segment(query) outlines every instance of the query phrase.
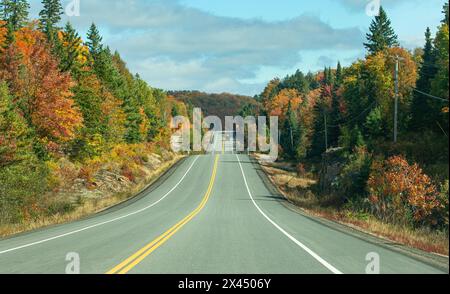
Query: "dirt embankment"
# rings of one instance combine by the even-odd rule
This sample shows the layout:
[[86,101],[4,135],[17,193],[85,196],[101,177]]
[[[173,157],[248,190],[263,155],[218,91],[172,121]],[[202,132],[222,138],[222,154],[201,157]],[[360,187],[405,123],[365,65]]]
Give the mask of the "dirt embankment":
[[115,159],[95,162],[84,166],[77,166],[73,163],[65,159],[61,159],[57,164],[52,175],[56,188],[44,196],[42,201],[49,203],[50,211],[42,211],[38,217],[16,224],[5,224],[0,226],[0,237],[5,237],[51,225],[64,223],[76,220],[102,211],[127,200],[136,195],[154,182],[175,164],[184,157],[162,149],[163,152],[139,154],[139,160],[131,160],[124,155]]

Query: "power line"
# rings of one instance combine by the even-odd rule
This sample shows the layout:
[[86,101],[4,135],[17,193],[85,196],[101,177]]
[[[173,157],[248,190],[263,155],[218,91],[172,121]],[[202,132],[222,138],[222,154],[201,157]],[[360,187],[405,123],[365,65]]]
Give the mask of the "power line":
[[[359,119],[370,110],[377,104],[377,101],[374,101],[374,102],[370,104],[371,105],[360,113],[360,114],[353,118],[345,122],[345,123],[343,122],[339,124],[335,125],[327,125],[327,129],[332,128],[337,128],[348,125],[353,122],[358,120]],[[319,134],[325,133],[325,130],[320,130],[322,131],[314,131],[314,133]]]
[[412,87],[412,90],[425,96],[430,98],[438,100],[447,102],[448,104],[449,100],[444,98],[443,98],[432,95],[421,91],[417,89]]
[[438,69],[440,68],[439,66],[435,64],[425,63],[419,63],[418,66],[420,67],[424,66],[426,67]]
[[328,127],[333,128],[335,128],[347,125],[357,120],[362,117],[365,113],[372,109],[377,103],[377,101],[374,101],[374,102],[370,104],[370,106],[365,109],[357,116],[345,122],[340,123],[336,125],[328,125]]

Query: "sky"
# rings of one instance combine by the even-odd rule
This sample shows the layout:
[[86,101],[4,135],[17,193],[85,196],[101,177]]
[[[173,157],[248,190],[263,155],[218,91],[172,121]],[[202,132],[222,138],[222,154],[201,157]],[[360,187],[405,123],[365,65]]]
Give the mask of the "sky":
[[[367,7],[375,7],[378,1],[386,10],[402,46],[409,49],[423,46],[425,29],[428,25],[434,33],[442,18],[441,10],[446,0],[246,0],[61,0],[65,8],[78,1],[80,5],[79,15],[72,10],[63,16],[63,22],[70,21],[84,38],[91,23],[95,22],[103,37],[104,44],[119,52],[133,73],[139,73],[151,86],[167,90],[197,90],[217,93],[226,92],[253,96],[261,92],[269,80],[275,77],[283,77],[299,69],[304,72],[321,70],[326,66],[335,66],[339,60],[346,67],[359,58],[363,58],[366,53],[363,43],[373,16],[367,14]],[[41,8],[41,0],[31,0],[31,16],[36,18]]]

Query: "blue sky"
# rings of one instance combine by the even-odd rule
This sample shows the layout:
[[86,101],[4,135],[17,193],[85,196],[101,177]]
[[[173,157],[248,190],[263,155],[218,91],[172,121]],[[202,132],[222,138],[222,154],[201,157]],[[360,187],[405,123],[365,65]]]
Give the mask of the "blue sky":
[[[366,13],[366,5],[371,1],[381,1],[391,19],[403,47],[410,49],[423,46],[424,30],[428,25],[434,32],[442,19],[441,8],[446,0],[274,0],[80,0],[80,16],[64,17],[64,21],[70,20],[83,36],[92,21],[96,23],[104,37],[104,42],[114,50],[119,50],[132,72],[137,72],[153,86],[169,90],[194,89],[211,92],[228,92],[253,95],[261,92],[267,82],[274,77],[282,77],[293,72],[298,68],[305,72],[318,70],[326,66],[334,66],[339,59],[346,66],[366,54],[362,42],[372,19]],[[31,0],[32,14],[35,18],[41,8],[40,0]],[[64,5],[74,0],[62,0]]]

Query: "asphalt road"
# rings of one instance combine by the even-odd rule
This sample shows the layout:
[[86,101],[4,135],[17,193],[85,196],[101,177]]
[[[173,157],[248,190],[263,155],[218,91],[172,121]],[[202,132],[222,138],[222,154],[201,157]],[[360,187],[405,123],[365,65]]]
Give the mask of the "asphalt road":
[[88,219],[44,229],[0,241],[0,273],[65,273],[67,268],[73,270],[73,261],[79,257],[80,273],[127,273],[131,274],[146,273],[195,274],[199,273],[242,274],[276,274],[285,273],[302,274],[365,273],[368,265],[367,256],[379,256],[381,273],[445,273],[440,270],[410,257],[324,225],[287,208],[282,199],[270,192],[257,172],[257,168],[246,155],[216,154],[189,157],[174,170],[172,174],[151,192],[121,208],[117,208]]

